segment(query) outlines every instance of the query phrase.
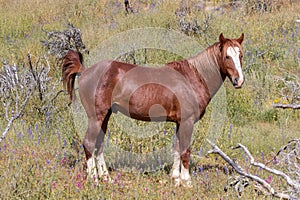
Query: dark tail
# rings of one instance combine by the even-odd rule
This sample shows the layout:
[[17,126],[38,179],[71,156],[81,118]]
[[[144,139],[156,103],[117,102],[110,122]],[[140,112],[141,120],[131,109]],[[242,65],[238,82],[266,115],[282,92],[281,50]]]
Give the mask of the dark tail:
[[75,79],[77,74],[83,71],[84,68],[82,64],[83,62],[83,57],[81,53],[76,51],[70,50],[63,59],[62,68],[62,77],[64,85],[67,89],[68,93],[70,96],[71,103],[73,101],[75,92],[74,91],[74,85]]

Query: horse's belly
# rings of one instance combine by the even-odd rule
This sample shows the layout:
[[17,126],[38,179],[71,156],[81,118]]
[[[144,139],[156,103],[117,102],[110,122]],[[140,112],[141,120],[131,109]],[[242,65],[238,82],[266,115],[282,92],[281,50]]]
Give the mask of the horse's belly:
[[180,116],[180,108],[178,100],[174,94],[170,91],[156,85],[155,87],[141,87],[134,91],[130,92],[130,95],[127,94],[121,95],[123,98],[116,99],[113,103],[112,110],[114,112],[118,111],[132,118],[140,120],[149,121],[172,121]]

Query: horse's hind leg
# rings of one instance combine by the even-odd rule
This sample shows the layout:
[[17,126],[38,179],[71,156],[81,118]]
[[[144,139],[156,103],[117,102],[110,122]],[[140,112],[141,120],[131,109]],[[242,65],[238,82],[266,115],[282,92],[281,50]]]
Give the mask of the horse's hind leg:
[[96,141],[100,132],[101,126],[99,121],[95,119],[89,118],[88,121],[88,126],[87,130],[83,143],[84,150],[85,152],[87,164],[87,170],[88,176],[89,176],[97,182],[98,181],[97,172],[96,161],[94,155]]
[[[97,183],[98,181],[98,177],[100,177],[104,174],[108,175],[108,170],[107,170],[103,155],[103,151],[104,137],[107,127],[108,120],[111,113],[109,110],[106,115],[103,116],[105,117],[99,117],[99,119],[91,118],[88,121],[88,127],[84,140],[84,144],[83,144],[86,156],[87,162],[87,168],[88,176],[92,177]],[[95,153],[96,155],[96,160],[95,157]],[[97,172],[98,169],[98,174]]]
[[111,110],[109,110],[103,121],[100,134],[97,140],[97,145],[96,143],[97,150],[96,154],[97,156],[96,158],[97,162],[98,176],[99,178],[103,176],[104,174],[104,179],[106,182],[109,178],[109,174],[107,169],[106,164],[104,160],[103,150],[104,144],[104,136],[107,130],[107,127],[109,119],[111,114]]

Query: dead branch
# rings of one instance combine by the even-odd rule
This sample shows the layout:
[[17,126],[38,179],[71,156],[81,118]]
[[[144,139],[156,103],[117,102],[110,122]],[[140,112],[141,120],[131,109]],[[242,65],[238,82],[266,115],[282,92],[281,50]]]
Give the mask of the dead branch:
[[208,152],[209,154],[213,153],[218,154],[227,162],[233,167],[236,172],[242,176],[250,179],[261,185],[257,188],[265,194],[268,194],[279,198],[286,199],[295,199],[299,198],[300,185],[299,181],[294,180],[289,176],[281,171],[268,167],[265,165],[261,163],[255,162],[253,157],[247,148],[241,144],[234,148],[242,148],[250,158],[250,164],[256,167],[260,167],[262,169],[278,176],[280,176],[284,178],[284,179],[288,184],[291,188],[290,189],[291,193],[289,194],[284,193],[277,191],[265,180],[257,176],[250,173],[249,173],[235,162],[228,156],[215,144],[208,140],[209,144],[214,148]]
[[276,103],[278,104],[273,104],[273,107],[277,108],[290,109],[300,109],[300,95],[299,97],[300,91],[300,78],[295,74],[293,74],[285,72],[285,75],[282,77],[278,76],[274,76],[279,88],[281,88],[280,93],[281,98],[284,102],[288,102],[288,104]]
[[12,126],[14,121],[23,115],[25,108],[28,103],[28,101],[32,94],[34,86],[31,81],[29,71],[20,72],[16,65],[9,66],[6,62],[3,62],[3,67],[0,73],[0,92],[1,94],[0,101],[2,104],[2,108],[5,109],[5,117],[7,124],[5,129],[0,138],[0,143],[4,140],[8,132]]
[[300,104],[273,104],[272,106],[275,108],[290,109],[300,109]]
[[47,35],[47,39],[42,41],[41,42],[43,46],[47,49],[49,54],[53,55],[59,60],[64,57],[69,50],[81,51],[83,53],[89,53],[85,45],[82,40],[81,33],[80,29],[76,28],[70,23],[66,26],[66,30],[60,31],[45,31]]
[[24,110],[28,102],[30,95],[28,95],[25,99],[24,101],[20,107],[20,109],[18,109],[19,105],[19,102],[17,101],[15,101],[15,110],[20,110],[14,114],[11,118],[7,120],[7,125],[5,129],[0,138],[0,143],[5,139],[7,134],[11,127],[14,121],[16,120],[23,115]]
[[[2,69],[0,71],[0,104],[3,104],[0,107],[0,113],[3,112],[4,120],[6,120],[6,126],[2,135],[0,139],[0,142],[5,139],[7,134],[11,128],[15,120],[19,118],[25,113],[25,109],[30,99],[35,97],[36,92],[41,102],[37,102],[42,104],[42,109],[38,110],[49,110],[50,104],[53,104],[53,102],[61,92],[54,96],[53,93],[57,91],[54,90],[54,84],[51,88],[47,85],[51,79],[49,76],[50,66],[46,57],[41,58],[37,58],[37,62],[33,62],[30,54],[28,52],[28,63],[23,63],[23,67],[19,68],[18,66],[14,65],[9,65],[4,60]],[[49,99],[50,101],[49,105],[46,105]],[[49,89],[52,92],[48,92]]]
[[239,143],[237,147],[234,148],[242,148],[249,157],[250,159],[250,164],[252,164],[254,166],[259,167],[273,174],[283,177],[289,185],[296,189],[300,188],[300,185],[298,184],[293,180],[286,174],[278,170],[274,169],[273,169],[269,167],[264,164],[256,162],[255,161],[253,157],[249,151],[244,145],[240,144]]

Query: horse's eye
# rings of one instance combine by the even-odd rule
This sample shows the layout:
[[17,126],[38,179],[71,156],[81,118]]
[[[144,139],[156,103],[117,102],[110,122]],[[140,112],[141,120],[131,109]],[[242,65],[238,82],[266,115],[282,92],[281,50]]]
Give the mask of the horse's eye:
[[226,59],[229,59],[230,58],[227,54],[226,57]]

